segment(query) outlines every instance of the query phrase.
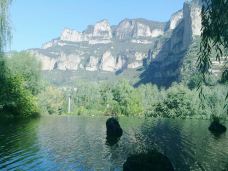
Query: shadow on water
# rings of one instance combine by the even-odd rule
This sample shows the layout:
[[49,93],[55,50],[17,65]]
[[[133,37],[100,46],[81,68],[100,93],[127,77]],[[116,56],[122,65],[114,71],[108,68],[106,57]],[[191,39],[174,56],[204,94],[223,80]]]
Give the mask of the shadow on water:
[[[182,168],[179,170],[186,171],[190,170],[189,166],[187,162],[183,156],[185,156],[183,149],[181,130],[182,130],[181,125],[176,125],[175,129],[170,123],[168,120],[166,121],[158,119],[156,123],[149,126],[150,124],[149,123],[151,122],[146,121],[142,126],[141,131],[142,129],[142,134],[145,136],[144,141],[145,146],[147,151],[154,150],[156,150],[160,152],[169,158],[173,164],[173,165],[177,171],[179,167],[180,168]],[[173,161],[173,157],[175,157],[175,162]]]
[[[225,162],[228,157],[225,155],[228,154],[228,147],[226,143],[226,139],[225,135],[219,137],[221,138],[212,136],[207,129],[208,121],[191,121],[177,120],[163,119],[159,119],[155,121],[146,121],[142,124],[141,128],[143,137],[143,143],[147,151],[153,149],[157,150],[169,158],[174,166],[175,170],[185,171],[192,170],[223,170],[225,167]],[[206,163],[211,160],[215,160],[214,163]],[[225,151],[222,150],[224,147]]]

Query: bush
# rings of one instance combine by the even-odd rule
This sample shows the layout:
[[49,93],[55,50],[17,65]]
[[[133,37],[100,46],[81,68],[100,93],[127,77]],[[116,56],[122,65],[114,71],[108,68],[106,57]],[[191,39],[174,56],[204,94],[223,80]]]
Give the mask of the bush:
[[7,77],[7,86],[3,86],[3,88],[1,92],[0,91],[1,96],[0,101],[3,105],[3,112],[13,117],[22,118],[26,118],[34,115],[38,113],[39,112],[37,104],[37,99],[33,96],[31,92],[24,87],[24,82],[22,77],[17,75],[15,76],[11,76]]
[[66,101],[64,95],[61,90],[52,86],[49,86],[43,90],[38,96],[39,101],[39,105],[41,108],[42,113],[55,114],[61,114],[63,113],[65,104],[63,103]]
[[179,117],[183,118],[195,115],[197,112],[195,100],[194,93],[187,88],[182,85],[174,85],[174,86],[168,89],[167,92],[166,96],[163,101],[159,102],[155,105],[155,108],[151,115],[153,116],[172,117]]

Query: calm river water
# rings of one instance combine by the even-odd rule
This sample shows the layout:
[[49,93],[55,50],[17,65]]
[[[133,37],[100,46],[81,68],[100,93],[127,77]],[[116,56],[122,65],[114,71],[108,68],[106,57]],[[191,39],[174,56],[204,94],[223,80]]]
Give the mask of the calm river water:
[[0,124],[0,170],[32,170],[43,171],[48,170],[52,171],[65,170],[63,171],[72,170],[80,171],[87,170],[95,170],[114,171],[122,170],[122,165],[130,154],[132,154],[152,149],[156,149],[166,155],[172,162],[176,170],[185,171],[191,170],[222,171],[228,171],[228,132],[218,137],[211,134],[208,130],[209,121],[162,119],[158,119],[120,118],[120,123],[124,131],[123,135],[117,144],[110,146],[106,144],[106,128],[105,124],[107,117],[87,117],[62,116],[60,117],[43,117],[34,120],[21,123],[14,123]]

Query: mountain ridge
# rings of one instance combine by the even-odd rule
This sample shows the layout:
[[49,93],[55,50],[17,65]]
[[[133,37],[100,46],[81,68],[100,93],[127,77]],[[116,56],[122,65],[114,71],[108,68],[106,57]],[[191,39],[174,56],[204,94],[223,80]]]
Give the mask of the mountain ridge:
[[[153,68],[149,73],[152,72],[151,77],[152,81],[157,79],[157,77],[169,77],[170,73],[164,72],[164,70],[170,71],[168,68],[163,68],[167,62],[171,62],[176,60],[180,61],[196,36],[200,36],[201,22],[200,11],[201,13],[201,7],[196,0],[192,2],[185,2],[182,9],[174,13],[168,22],[159,22],[140,18],[134,19],[124,19],[117,25],[110,25],[107,19],[101,20],[93,25],[89,25],[82,33],[72,29],[64,29],[60,37],[52,40],[44,44],[41,48],[27,50],[35,55],[42,63],[42,70],[48,71],[57,70],[64,71],[69,70],[71,71],[84,70],[92,72],[95,71],[103,71],[107,72],[120,73],[128,69]],[[154,73],[158,76],[153,76]],[[177,80],[176,78],[170,80]]]

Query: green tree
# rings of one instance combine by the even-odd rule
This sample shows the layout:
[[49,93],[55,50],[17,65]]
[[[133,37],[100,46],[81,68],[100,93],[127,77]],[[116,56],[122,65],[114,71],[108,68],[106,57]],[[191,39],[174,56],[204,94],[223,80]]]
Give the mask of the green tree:
[[11,31],[9,20],[9,12],[8,14],[10,3],[11,5],[11,0],[1,0],[0,3],[0,51],[2,56],[2,53],[7,44],[11,39],[11,34],[10,29]]
[[117,102],[119,107],[117,111],[117,112],[121,112],[117,114],[131,115],[139,115],[142,111],[142,105],[140,99],[141,99],[139,94],[128,82],[124,81],[121,82],[120,82],[112,89],[113,99],[113,100]]
[[[7,81],[8,73],[6,69],[4,55],[3,53],[8,41],[9,41],[11,36],[10,31],[9,16],[8,12],[9,6],[11,2],[10,0],[1,0],[0,3],[0,90],[1,92],[0,97],[3,97],[2,96],[3,89],[6,85],[7,87]],[[2,98],[0,98],[0,107],[4,105],[3,104]]]
[[173,86],[167,90],[167,94],[163,101],[158,103],[155,108],[153,116],[173,117],[180,117],[182,118],[194,116],[196,113],[196,107],[195,98],[193,92],[187,88],[182,85],[175,85]]
[[39,106],[41,107],[41,111],[44,115],[45,113],[52,114],[62,114],[64,112],[64,108],[65,104],[64,105],[65,99],[63,92],[57,88],[56,88],[52,86],[47,86],[38,96]]
[[41,86],[41,76],[40,72],[41,70],[41,66],[40,62],[38,62],[36,58],[27,52],[22,52],[18,53],[14,53],[8,58],[7,59],[7,66],[10,70],[10,73],[14,75],[17,74],[21,75],[23,78],[25,83],[25,87],[32,92],[33,95],[37,95],[39,93]]
[[14,117],[18,118],[23,117],[28,117],[33,116],[33,115],[38,113],[37,101],[35,97],[27,88],[26,85],[27,84],[24,79],[21,73],[12,73],[11,70],[6,67],[5,56],[4,58],[4,53],[3,53],[5,48],[10,41],[11,37],[10,31],[9,16],[8,12],[11,1],[9,0],[1,0],[0,3],[0,114],[1,112],[0,117],[4,116],[5,117]]
[[[202,72],[202,80],[199,85],[201,85],[207,80],[207,76],[210,72],[212,65],[211,59],[215,57],[217,61],[221,61],[221,58],[224,57],[224,52],[226,52],[228,48],[228,0],[203,0],[203,5],[201,14],[202,18],[202,30],[201,37],[200,54],[198,58],[198,68],[200,72],[201,74]],[[223,69],[222,80],[227,79],[228,71],[227,61],[226,59]],[[202,95],[202,88],[200,94]],[[215,50],[215,55],[214,53]],[[228,91],[227,94],[228,96]]]
[[0,93],[0,101],[2,105],[3,103],[3,110],[2,108],[3,115],[1,115],[1,116],[9,118],[22,118],[20,117],[26,118],[32,116],[37,115],[39,111],[37,105],[37,99],[32,95],[30,91],[25,88],[23,78],[19,75],[10,75],[6,77],[7,81],[5,85],[1,84]]

